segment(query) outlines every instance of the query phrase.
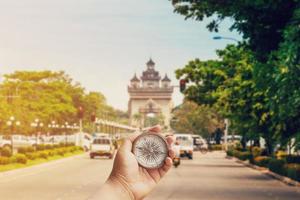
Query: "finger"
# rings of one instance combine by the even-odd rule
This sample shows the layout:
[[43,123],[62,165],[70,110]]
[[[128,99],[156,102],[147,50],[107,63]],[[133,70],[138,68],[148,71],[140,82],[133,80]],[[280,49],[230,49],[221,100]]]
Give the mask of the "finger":
[[134,134],[128,137],[128,138],[132,144],[134,141],[140,134]]
[[159,169],[159,172],[162,178],[171,168],[173,163],[171,158],[169,157],[167,157],[165,161],[165,163],[163,167]]
[[169,151],[169,157],[172,159],[176,158],[175,157],[175,151],[171,149]]
[[151,127],[147,130],[152,133],[157,133],[161,132],[161,126],[160,125],[156,125],[156,126]]
[[132,135],[125,139],[121,147],[120,146],[120,150],[130,151],[132,150],[132,146],[133,142],[139,134],[135,134],[133,135]]
[[168,136],[166,139],[169,146],[170,146],[174,143],[174,139],[173,136]]

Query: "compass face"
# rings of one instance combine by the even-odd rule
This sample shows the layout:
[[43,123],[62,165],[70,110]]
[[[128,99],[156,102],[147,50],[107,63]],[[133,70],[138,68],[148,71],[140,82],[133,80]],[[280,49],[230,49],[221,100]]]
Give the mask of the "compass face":
[[143,167],[149,169],[153,169],[162,167],[166,158],[168,154],[168,146],[164,138],[158,134],[144,133],[136,138],[133,144],[133,150],[132,150],[139,164]]

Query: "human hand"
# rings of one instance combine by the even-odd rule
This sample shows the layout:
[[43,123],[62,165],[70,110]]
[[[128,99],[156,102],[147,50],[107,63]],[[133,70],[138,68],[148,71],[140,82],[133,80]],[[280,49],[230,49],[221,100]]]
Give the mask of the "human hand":
[[[125,141],[120,148],[115,158],[113,169],[109,178],[106,183],[106,187],[115,188],[114,191],[119,191],[123,195],[122,198],[130,199],[130,200],[137,199],[142,199],[148,194],[152,191],[159,181],[169,170],[172,166],[172,160],[174,156],[174,151],[169,148],[169,157],[166,158],[165,163],[161,168],[155,169],[146,169],[140,166],[131,150],[134,139],[139,135],[135,135],[125,140]],[[157,126],[152,129],[148,130],[149,132],[156,133],[160,132],[160,130]],[[173,143],[172,137],[167,137],[166,139],[169,146]],[[125,196],[127,193],[127,198]]]

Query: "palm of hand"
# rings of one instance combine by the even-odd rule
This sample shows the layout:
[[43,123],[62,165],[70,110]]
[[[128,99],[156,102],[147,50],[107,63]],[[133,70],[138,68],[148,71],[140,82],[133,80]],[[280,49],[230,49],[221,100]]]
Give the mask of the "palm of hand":
[[156,169],[146,169],[138,165],[138,163],[133,153],[129,151],[125,151],[124,149],[120,150],[116,156],[115,164],[120,167],[116,170],[114,176],[121,178],[122,180],[130,190],[135,198],[136,199],[141,199],[153,189],[157,183],[165,173],[165,172],[164,168]]

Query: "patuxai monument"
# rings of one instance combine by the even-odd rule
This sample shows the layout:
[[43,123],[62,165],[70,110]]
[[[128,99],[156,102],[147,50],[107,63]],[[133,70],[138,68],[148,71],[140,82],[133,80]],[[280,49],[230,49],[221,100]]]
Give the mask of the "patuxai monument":
[[155,70],[155,64],[151,58],[146,64],[146,70],[142,74],[140,78],[135,74],[133,78],[132,78],[128,87],[128,92],[130,97],[128,105],[128,109],[130,117],[131,125],[139,127],[148,126],[145,124],[145,120],[150,117],[152,118],[156,117],[160,117],[165,127],[169,127],[170,123],[171,116],[171,112],[173,108],[172,96],[174,87],[171,85],[171,81],[166,74],[163,79],[159,72]]

